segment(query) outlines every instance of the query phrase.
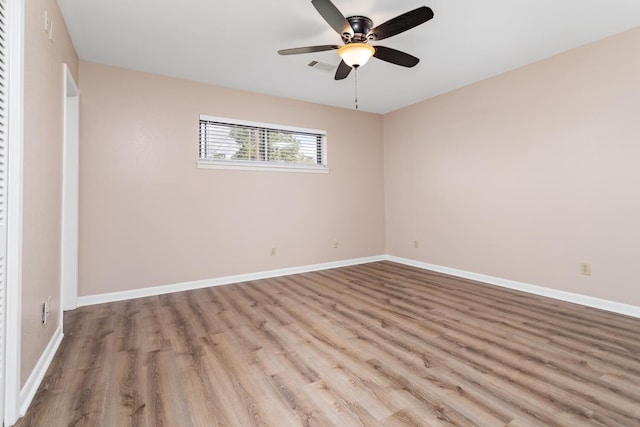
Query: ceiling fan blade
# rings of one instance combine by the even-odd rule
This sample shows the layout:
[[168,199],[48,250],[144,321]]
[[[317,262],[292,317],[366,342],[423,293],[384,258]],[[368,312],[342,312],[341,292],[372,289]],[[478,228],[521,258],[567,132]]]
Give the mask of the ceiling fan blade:
[[413,67],[419,63],[419,58],[413,56],[404,52],[394,49],[382,46],[374,46],[375,50],[374,57],[387,62],[406,67]]
[[346,33],[350,34],[352,38],[353,34],[354,34],[350,24],[344,16],[334,4],[329,0],[312,0],[312,4],[327,23],[341,36]]
[[350,73],[352,69],[352,68],[343,61],[341,61],[337,69],[335,76],[335,80],[341,80],[347,78]]
[[434,14],[432,10],[429,7],[423,6],[400,15],[377,26],[371,30],[369,36],[373,35],[375,40],[381,40],[398,34],[422,24],[433,18]]
[[278,54],[283,55],[289,55],[310,53],[317,52],[333,50],[337,49],[341,46],[335,45],[317,45],[319,46],[298,47],[300,48],[283,49],[278,51]]

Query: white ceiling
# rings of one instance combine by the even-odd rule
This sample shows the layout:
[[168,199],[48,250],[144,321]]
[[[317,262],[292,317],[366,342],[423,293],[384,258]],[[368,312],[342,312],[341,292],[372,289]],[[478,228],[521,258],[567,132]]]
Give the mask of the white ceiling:
[[[83,60],[256,92],[347,108],[354,108],[354,72],[346,80],[336,81],[332,77],[340,60],[335,51],[289,56],[277,55],[278,49],[327,44],[341,44],[341,39],[321,17],[309,0],[58,0],[79,57]],[[399,67],[373,58],[357,72],[360,110],[385,113],[608,36],[640,26],[640,0],[406,0],[332,0],[345,16],[366,15],[377,25],[400,14],[424,5],[433,9],[435,16],[431,21],[399,35],[375,43],[404,51],[420,58],[421,62],[414,68]],[[334,70],[324,71],[306,66],[313,60],[331,64]]]

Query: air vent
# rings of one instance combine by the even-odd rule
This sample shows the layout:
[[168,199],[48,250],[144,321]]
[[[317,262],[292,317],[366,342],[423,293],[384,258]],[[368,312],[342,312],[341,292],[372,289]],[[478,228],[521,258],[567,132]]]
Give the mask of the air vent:
[[308,66],[322,71],[331,72],[335,71],[336,67],[335,65],[327,63],[316,61],[314,60],[309,63]]

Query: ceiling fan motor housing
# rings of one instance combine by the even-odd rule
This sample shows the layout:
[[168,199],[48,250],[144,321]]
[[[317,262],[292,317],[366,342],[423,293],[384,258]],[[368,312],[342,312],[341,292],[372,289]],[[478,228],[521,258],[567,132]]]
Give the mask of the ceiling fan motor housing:
[[352,43],[365,43],[366,41],[375,39],[375,35],[370,33],[373,26],[372,20],[367,17],[361,16],[352,16],[346,18],[354,32],[353,36],[349,33],[342,33],[342,39],[345,44]]

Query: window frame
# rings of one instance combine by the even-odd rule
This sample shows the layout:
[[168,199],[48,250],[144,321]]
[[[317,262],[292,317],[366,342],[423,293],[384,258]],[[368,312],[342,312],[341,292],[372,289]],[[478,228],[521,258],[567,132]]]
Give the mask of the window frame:
[[[198,156],[197,167],[205,169],[239,170],[246,171],[266,171],[289,172],[316,173],[328,173],[327,140],[326,131],[322,130],[259,122],[205,115],[200,114],[198,124]],[[260,129],[299,133],[315,135],[322,137],[321,146],[321,164],[315,163],[306,164],[302,163],[271,162],[267,161],[251,160],[236,160],[204,159],[200,158],[200,127],[202,121],[216,122],[223,125],[238,126]]]

